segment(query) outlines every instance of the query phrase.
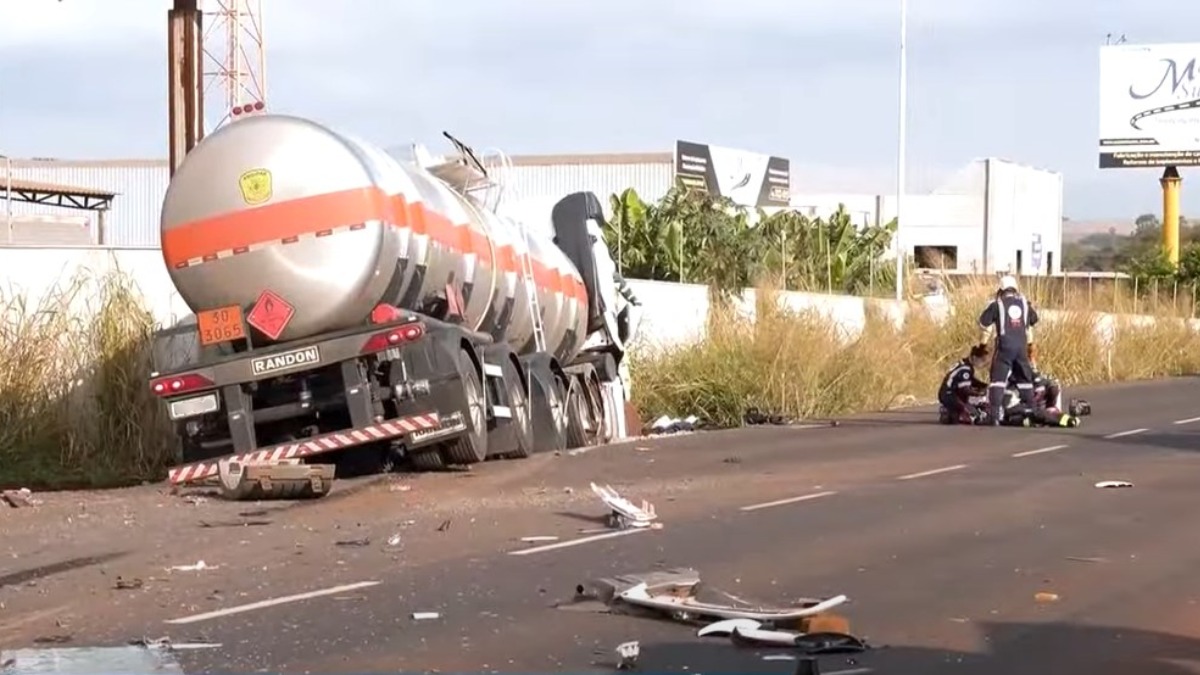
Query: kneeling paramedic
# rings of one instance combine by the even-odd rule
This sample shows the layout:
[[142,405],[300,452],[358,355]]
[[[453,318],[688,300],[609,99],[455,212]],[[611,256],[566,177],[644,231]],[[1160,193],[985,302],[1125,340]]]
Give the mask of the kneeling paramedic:
[[974,346],[969,355],[956,364],[945,376],[939,388],[938,397],[939,402],[947,411],[945,422],[951,424],[973,424],[986,420],[982,411],[970,401],[970,397],[987,389],[987,384],[977,379],[973,372],[986,366],[988,354],[986,347]]
[[996,296],[980,314],[979,323],[982,333],[980,346],[985,347],[994,329],[995,340],[988,387],[988,395],[990,416],[989,423],[994,426],[1000,425],[1004,414],[1004,400],[1010,377],[1015,382],[1022,405],[1028,409],[1034,409],[1033,384],[1033,369],[1029,354],[1033,343],[1032,331],[1038,322],[1038,315],[1035,309],[1024,296],[1019,293],[1016,279],[1011,275],[1004,275],[1000,279]]

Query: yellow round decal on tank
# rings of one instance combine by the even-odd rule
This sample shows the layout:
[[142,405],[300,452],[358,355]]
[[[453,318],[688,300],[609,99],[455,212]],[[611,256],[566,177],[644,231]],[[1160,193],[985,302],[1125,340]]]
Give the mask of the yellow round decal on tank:
[[244,172],[239,179],[239,185],[244,202],[251,206],[263,204],[271,199],[273,193],[272,182],[272,174],[268,169],[256,168]]

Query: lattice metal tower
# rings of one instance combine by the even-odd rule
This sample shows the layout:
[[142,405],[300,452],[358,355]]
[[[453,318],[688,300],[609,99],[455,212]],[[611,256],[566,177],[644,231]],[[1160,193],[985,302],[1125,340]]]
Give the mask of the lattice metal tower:
[[[266,104],[266,66],[262,0],[206,0],[203,5],[204,23],[203,49],[204,59],[204,116],[206,133],[210,133],[237,115],[263,111]],[[213,86],[220,87],[220,96]]]

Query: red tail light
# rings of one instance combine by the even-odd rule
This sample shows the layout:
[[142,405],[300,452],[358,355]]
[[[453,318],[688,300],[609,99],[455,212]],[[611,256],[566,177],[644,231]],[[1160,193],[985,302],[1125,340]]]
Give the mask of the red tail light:
[[156,395],[162,397],[174,396],[212,388],[216,386],[214,382],[203,376],[193,373],[179,375],[160,378],[150,381],[151,391]]
[[405,343],[414,341],[422,337],[425,333],[425,325],[419,322],[395,327],[389,330],[372,335],[366,342],[361,350],[360,354],[370,354],[379,352],[390,348],[397,347]]
[[373,310],[370,317],[370,322],[377,325],[384,324],[393,323],[402,319],[405,317],[405,313],[401,310],[387,303],[379,303]]

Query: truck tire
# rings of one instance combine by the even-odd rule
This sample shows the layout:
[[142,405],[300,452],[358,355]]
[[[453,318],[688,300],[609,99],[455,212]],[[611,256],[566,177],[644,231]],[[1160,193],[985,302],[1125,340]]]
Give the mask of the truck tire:
[[530,408],[532,423],[534,452],[558,452],[566,449],[566,426],[562,420],[566,415],[564,408],[563,394],[564,390],[559,379],[548,368],[543,371],[531,370]]
[[584,394],[581,389],[572,387],[568,390],[567,407],[567,423],[566,434],[567,448],[571,449],[587,447],[588,443],[586,428],[587,412],[585,406]]
[[409,455],[408,458],[413,468],[420,471],[436,471],[444,469],[446,465],[442,457],[440,447],[436,446],[432,448],[421,448],[420,450]]
[[461,350],[458,355],[457,368],[460,381],[462,385],[466,429],[461,437],[446,444],[440,452],[444,463],[452,465],[469,465],[484,461],[487,455],[487,419],[485,394],[480,375],[467,351]]
[[511,359],[506,359],[502,367],[507,398],[512,417],[508,425],[507,433],[510,446],[503,455],[508,458],[521,459],[531,456],[534,452],[533,429],[530,400],[523,383],[519,369]]

